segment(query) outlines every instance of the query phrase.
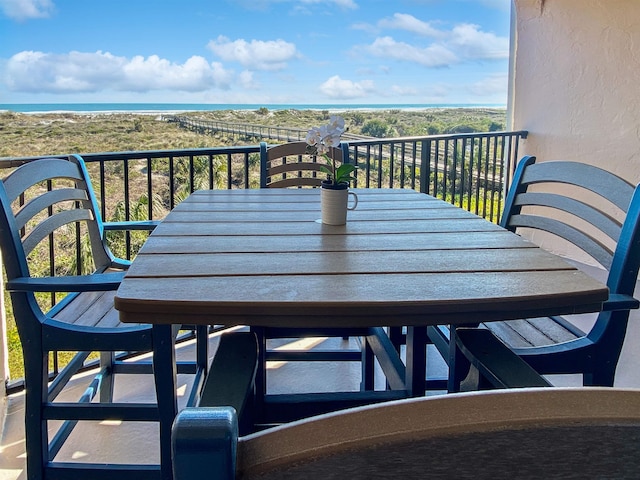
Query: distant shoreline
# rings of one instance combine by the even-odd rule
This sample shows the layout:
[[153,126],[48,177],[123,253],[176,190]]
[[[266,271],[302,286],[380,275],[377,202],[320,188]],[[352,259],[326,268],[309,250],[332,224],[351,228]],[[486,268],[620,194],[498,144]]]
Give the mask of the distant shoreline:
[[140,114],[148,115],[175,114],[189,112],[235,110],[258,110],[262,108],[266,108],[271,111],[286,110],[327,110],[335,112],[388,110],[417,111],[436,109],[454,109],[458,108],[473,109],[506,109],[506,105],[492,104],[263,104],[214,104],[134,103],[53,103],[51,104],[0,104],[0,112],[9,112],[31,114]]

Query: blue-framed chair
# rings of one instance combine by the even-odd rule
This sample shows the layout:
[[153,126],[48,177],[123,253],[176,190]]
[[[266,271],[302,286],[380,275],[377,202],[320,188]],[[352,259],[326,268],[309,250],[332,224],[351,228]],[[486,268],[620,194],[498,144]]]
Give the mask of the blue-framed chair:
[[[28,478],[34,480],[49,478],[112,478],[127,479],[160,478],[162,473],[170,476],[170,429],[173,418],[162,414],[155,403],[113,402],[115,374],[154,373],[152,361],[122,361],[116,353],[131,352],[150,352],[154,345],[151,325],[120,324],[113,302],[116,290],[130,262],[114,257],[105,240],[105,228],[84,162],[80,156],[72,155],[65,158],[43,158],[24,163],[0,181],[0,242],[13,311],[23,350],[25,373],[25,428]],[[160,423],[162,465],[117,465],[117,459],[110,463],[57,462],[55,458],[79,421],[95,421],[99,420],[152,421]],[[91,352],[99,352],[99,366],[89,372],[97,372],[76,402],[58,401],[58,396],[76,373],[87,366]],[[54,239],[63,237],[71,242],[79,241],[84,268],[77,257],[75,273],[61,272],[61,261],[52,272],[49,268],[50,251],[55,256],[70,254],[53,249]],[[207,369],[206,327],[198,331],[197,358],[195,362],[186,361],[178,366],[178,372],[197,375],[193,385],[200,386]],[[53,379],[49,372],[50,352],[75,352],[72,358]],[[108,228],[153,229],[153,221],[133,225],[122,224]],[[47,307],[54,292],[64,297],[51,308]],[[52,439],[49,431],[57,421],[63,421]],[[196,404],[195,389],[189,402]],[[177,403],[175,391],[172,402]]]
[[[513,232],[524,230],[545,232],[581,251],[604,268],[607,274],[606,283],[610,291],[609,299],[588,332],[584,332],[567,318],[558,316],[481,324],[479,328],[487,328],[541,375],[558,374],[582,374],[584,386],[613,386],[615,372],[625,337],[630,310],[638,307],[638,302],[633,296],[640,265],[640,188],[605,170],[588,164],[565,161],[551,161],[536,163],[534,156],[527,156],[520,161],[514,174],[513,184],[505,201],[504,211],[500,225]],[[470,365],[455,344],[455,330],[442,327],[428,328],[428,335],[449,362],[449,390],[456,392]],[[472,332],[465,332],[466,340],[471,341]]]
[[[303,330],[290,328],[254,328],[259,340],[260,348],[259,368],[256,378],[256,388],[266,394],[266,361],[362,361],[362,390],[373,390],[374,375],[373,370],[373,352],[365,346],[359,349],[349,348],[333,349],[293,350],[282,346],[276,349],[267,347],[269,340],[280,339],[297,339],[305,337],[341,337],[346,343],[350,337],[360,337],[362,342],[366,342],[365,338],[370,333],[368,329],[307,329]],[[303,141],[270,146],[265,142],[260,142],[260,153],[261,169],[260,184],[261,188],[308,188],[319,187],[326,178],[320,167],[326,163],[321,156],[307,153],[308,144]],[[339,147],[331,149],[328,155],[340,163],[350,161],[348,142],[341,142]]]
[[[321,171],[321,166],[325,166],[324,157],[307,153],[308,144],[303,141],[298,142],[291,142],[278,145],[270,146],[265,142],[260,142],[260,160],[261,164],[260,175],[260,188],[319,187],[322,181],[326,179],[326,174]],[[347,142],[341,142],[340,147],[332,148],[328,155],[341,164],[345,158],[349,162],[349,148]]]
[[228,408],[192,408],[181,411],[174,424],[172,442],[176,480],[205,480],[347,479],[351,480],[429,478],[441,479],[460,478],[494,479],[499,478],[537,479],[544,478],[633,478],[637,477],[640,443],[640,391],[603,388],[528,388],[414,398],[351,409],[311,418],[239,437],[235,412]]

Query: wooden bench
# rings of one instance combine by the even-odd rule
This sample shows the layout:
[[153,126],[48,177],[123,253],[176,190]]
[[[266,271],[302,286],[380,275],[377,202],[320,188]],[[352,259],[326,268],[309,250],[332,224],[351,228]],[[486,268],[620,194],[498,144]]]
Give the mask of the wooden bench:
[[490,330],[482,328],[457,328],[456,333],[456,345],[471,364],[471,369],[469,375],[461,384],[461,389],[468,389],[472,390],[494,388],[508,388],[541,387],[551,386],[551,384],[540,375],[525,361],[493,334]]
[[201,392],[197,407],[209,407],[228,406],[236,410],[241,434],[248,433],[252,428],[253,423],[252,412],[252,404],[258,360],[258,344],[255,334],[250,332],[225,332],[220,337],[218,348],[211,362],[210,367]]

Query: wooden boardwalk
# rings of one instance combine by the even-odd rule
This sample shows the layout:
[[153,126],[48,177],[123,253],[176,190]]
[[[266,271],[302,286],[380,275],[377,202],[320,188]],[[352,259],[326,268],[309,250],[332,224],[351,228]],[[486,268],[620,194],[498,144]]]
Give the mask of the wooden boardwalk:
[[[220,133],[226,133],[246,137],[253,137],[261,139],[270,139],[287,142],[300,141],[304,141],[308,130],[298,128],[262,125],[243,123],[235,123],[220,121],[195,119],[184,116],[176,115],[163,115],[162,120],[167,122],[178,123],[180,127],[194,131],[201,134],[205,134],[214,135]],[[371,140],[372,137],[361,135],[350,134],[346,132],[342,136],[345,141],[360,140]]]

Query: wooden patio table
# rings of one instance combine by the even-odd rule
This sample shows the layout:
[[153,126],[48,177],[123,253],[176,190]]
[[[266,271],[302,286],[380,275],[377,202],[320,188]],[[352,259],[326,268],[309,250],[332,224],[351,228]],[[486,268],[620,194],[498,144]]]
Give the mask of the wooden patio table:
[[[407,189],[354,189],[360,200],[356,210],[348,212],[348,223],[340,227],[320,224],[320,193],[318,189],[252,189],[196,191],[172,210],[151,235],[131,265],[114,299],[122,322],[151,323],[158,338],[165,338],[156,348],[172,348],[168,327],[173,323],[298,327],[369,327],[408,326],[405,383],[408,395],[424,395],[426,326],[600,311],[609,289],[560,258],[545,251],[518,236],[467,211],[430,196]],[[175,366],[166,384],[159,388],[175,388]]]

